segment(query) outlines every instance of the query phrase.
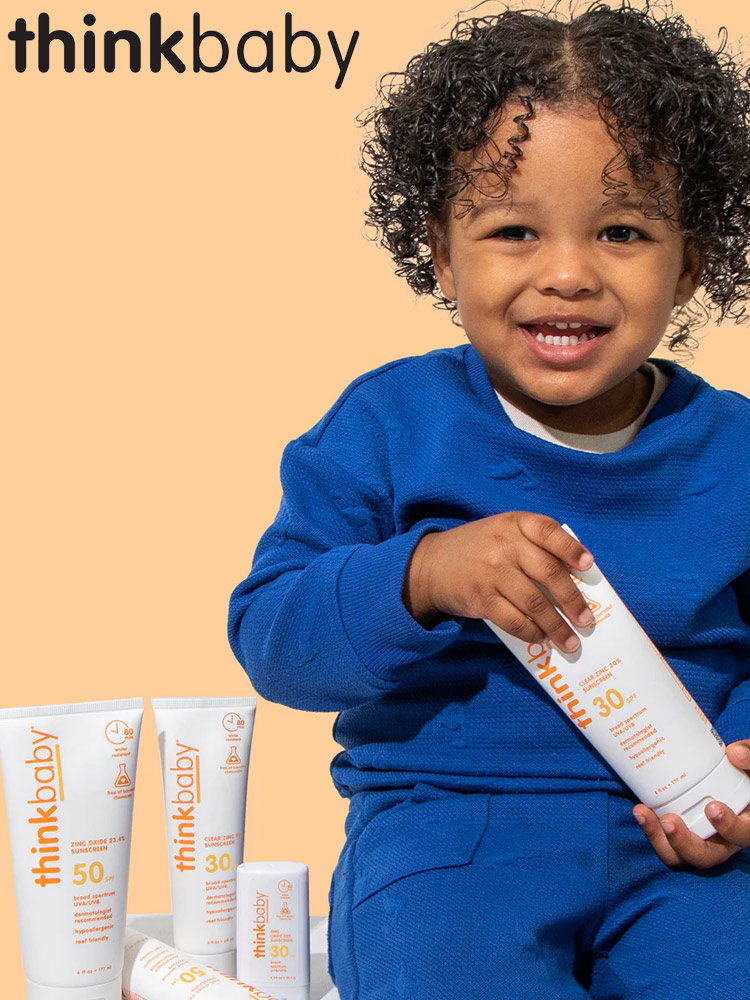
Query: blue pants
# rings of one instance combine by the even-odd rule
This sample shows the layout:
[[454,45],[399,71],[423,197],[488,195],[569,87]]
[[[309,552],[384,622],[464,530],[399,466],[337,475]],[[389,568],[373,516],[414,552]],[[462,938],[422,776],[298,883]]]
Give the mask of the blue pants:
[[712,869],[670,868],[659,859],[631,815],[634,800],[600,791],[533,794],[457,793],[419,783],[414,789],[356,793],[347,821],[347,838],[330,889],[329,970],[343,1000],[602,1000],[744,1000],[750,996],[750,948],[746,933],[750,908],[750,848]]

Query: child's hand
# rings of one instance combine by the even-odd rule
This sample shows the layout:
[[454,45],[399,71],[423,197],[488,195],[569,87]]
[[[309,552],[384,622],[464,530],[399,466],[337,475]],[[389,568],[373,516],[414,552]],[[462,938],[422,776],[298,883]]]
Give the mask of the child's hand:
[[488,619],[509,633],[527,642],[537,642],[549,637],[560,647],[572,652],[579,644],[579,639],[538,585],[543,584],[569,618],[584,627],[593,626],[594,619],[581,592],[571,579],[567,566],[586,571],[594,563],[591,554],[552,518],[528,512],[513,511],[485,518],[450,529],[425,535],[416,546],[406,574],[403,596],[404,604],[416,620],[427,626],[441,615]]
[[[710,868],[726,860],[743,848],[750,846],[750,805],[737,815],[725,804],[717,801],[707,805],[706,812],[718,832],[705,841],[688,830],[682,819],[674,814],[665,814],[660,821],[654,812],[641,803],[634,808],[633,815],[643,819],[642,829],[656,852],[666,865],[676,867],[685,864],[701,869]],[[734,765],[746,771],[750,770],[750,739],[728,744],[727,755]],[[712,816],[711,811],[715,805],[722,818]],[[671,825],[673,832],[667,832],[663,824]]]

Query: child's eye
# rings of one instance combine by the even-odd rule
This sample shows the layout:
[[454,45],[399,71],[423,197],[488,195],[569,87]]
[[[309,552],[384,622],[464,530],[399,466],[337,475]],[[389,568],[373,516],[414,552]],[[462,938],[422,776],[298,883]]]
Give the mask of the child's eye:
[[610,238],[605,242],[624,243],[634,242],[635,240],[629,238],[629,234],[635,234],[635,238],[639,239],[643,238],[643,234],[638,230],[632,227],[624,225],[614,225],[606,228],[603,232],[607,234],[614,234],[614,238]]
[[534,237],[526,227],[518,226],[507,226],[491,234],[492,237],[501,237],[510,241],[517,242],[525,241],[526,235],[531,235],[532,239]]

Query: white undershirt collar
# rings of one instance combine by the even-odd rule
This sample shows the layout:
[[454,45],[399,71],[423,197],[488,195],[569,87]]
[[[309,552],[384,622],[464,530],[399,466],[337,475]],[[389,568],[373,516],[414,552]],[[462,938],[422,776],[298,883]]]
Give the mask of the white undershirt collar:
[[497,396],[509,418],[515,426],[536,436],[562,446],[593,453],[605,453],[619,451],[632,441],[637,435],[649,412],[656,403],[672,379],[668,375],[650,361],[646,361],[638,370],[651,375],[653,379],[653,388],[647,405],[638,417],[626,427],[614,432],[602,434],[586,434],[572,433],[549,427],[536,420],[516,407],[495,390]]

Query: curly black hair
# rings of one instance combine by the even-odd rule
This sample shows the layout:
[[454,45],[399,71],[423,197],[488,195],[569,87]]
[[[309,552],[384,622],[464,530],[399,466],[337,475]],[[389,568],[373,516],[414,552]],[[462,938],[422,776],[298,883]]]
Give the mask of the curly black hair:
[[[660,217],[692,239],[702,258],[701,285],[721,320],[749,321],[744,303],[750,284],[747,254],[750,241],[750,70],[726,50],[727,28],[719,28],[720,47],[714,52],[667,3],[658,6],[647,0],[637,9],[626,0],[617,9],[597,1],[566,22],[558,17],[558,0],[547,10],[503,9],[500,13],[456,21],[448,39],[432,43],[409,61],[404,72],[383,74],[378,83],[378,102],[357,118],[369,131],[361,150],[360,165],[371,180],[367,225],[396,261],[396,270],[418,294],[431,293],[459,326],[456,303],[442,295],[433,268],[426,225],[431,218],[444,222],[451,207],[463,192],[477,187],[477,178],[488,170],[501,179],[505,190],[527,135],[536,100],[559,106],[581,100],[593,101],[619,151],[601,172],[605,194],[617,201],[628,189],[611,174],[625,165]],[[482,166],[461,167],[458,152],[494,148],[491,134],[507,97],[519,97],[527,112],[514,117],[520,128],[510,142],[511,149]],[[698,343],[690,334],[712,317],[696,298],[672,311],[669,350],[687,352]],[[656,180],[655,164],[661,164],[669,181]],[[676,195],[679,219],[673,220],[670,195]]]

